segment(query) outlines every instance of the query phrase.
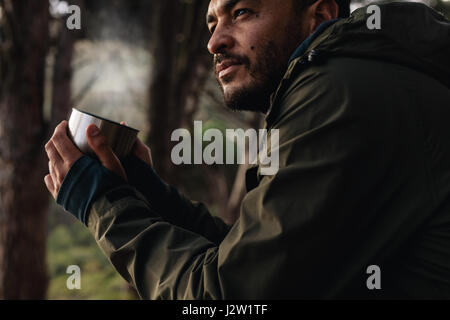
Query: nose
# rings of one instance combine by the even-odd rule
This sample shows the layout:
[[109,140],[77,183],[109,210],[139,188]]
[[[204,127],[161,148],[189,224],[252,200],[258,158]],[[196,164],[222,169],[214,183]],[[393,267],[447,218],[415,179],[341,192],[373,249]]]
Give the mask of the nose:
[[235,41],[231,32],[226,26],[217,25],[208,43],[208,50],[212,55],[216,54],[223,53],[233,47]]

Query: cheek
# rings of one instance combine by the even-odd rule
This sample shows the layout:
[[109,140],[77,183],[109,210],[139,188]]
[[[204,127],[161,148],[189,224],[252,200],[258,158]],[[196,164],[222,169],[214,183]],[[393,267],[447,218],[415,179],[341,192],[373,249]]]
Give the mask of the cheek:
[[259,47],[263,43],[272,37],[274,31],[266,21],[263,21],[263,19],[254,17],[248,22],[242,22],[242,24],[237,27],[235,35],[238,45],[240,45],[243,50],[252,50]]

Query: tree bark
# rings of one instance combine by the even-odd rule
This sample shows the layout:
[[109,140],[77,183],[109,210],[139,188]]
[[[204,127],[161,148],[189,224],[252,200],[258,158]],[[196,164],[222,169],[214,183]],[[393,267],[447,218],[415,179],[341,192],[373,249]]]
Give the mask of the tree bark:
[[5,18],[0,26],[5,37],[1,52],[0,127],[0,299],[44,299],[47,287],[47,273],[45,261],[48,196],[43,180],[47,168],[43,152],[43,144],[46,130],[43,118],[43,95],[45,62],[48,46],[48,31],[49,7],[46,1],[23,0],[19,1],[1,0]]
[[[75,43],[77,39],[83,37],[83,31],[68,30],[65,25],[65,18],[57,22],[61,23],[59,34],[56,40],[56,52],[53,70],[52,89],[52,98],[51,121],[50,128],[53,128],[63,120],[68,118],[71,108],[76,106],[72,105],[71,92],[72,70],[72,61]],[[69,2],[80,7],[82,12],[84,11],[84,0],[73,0]]]
[[192,114],[194,113],[198,91],[206,81],[210,58],[206,48],[206,41],[208,32],[204,21],[204,17],[209,0],[198,0],[190,2],[171,0],[157,0],[153,12],[153,23],[151,27],[153,31],[151,50],[155,63],[152,71],[154,76],[150,88],[150,104],[148,120],[150,124],[150,131],[147,141],[152,150],[155,168],[159,175],[168,182],[177,185],[178,176],[176,168],[172,163],[170,156],[171,151],[174,144],[170,140],[172,132],[176,129],[186,125],[192,125]]

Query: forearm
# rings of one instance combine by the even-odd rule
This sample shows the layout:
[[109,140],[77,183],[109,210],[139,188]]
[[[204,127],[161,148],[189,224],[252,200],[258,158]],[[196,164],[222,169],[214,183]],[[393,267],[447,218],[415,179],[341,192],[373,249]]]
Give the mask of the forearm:
[[184,197],[174,188],[164,183],[151,168],[136,158],[127,163],[130,185],[104,167],[97,161],[87,156],[83,156],[72,166],[63,183],[56,201],[83,223],[87,225],[87,217],[91,203],[108,191],[115,190],[109,193],[109,197],[115,198],[124,196],[123,192],[142,194],[149,207],[154,212],[165,221],[169,223],[198,234],[217,244],[221,242],[228,232],[230,227],[223,222],[220,218],[212,216],[203,204],[192,202]]
[[162,181],[153,169],[142,161],[135,157],[130,157],[123,161],[130,183],[141,193],[142,193],[152,208],[161,215],[164,220],[172,224],[201,235],[213,242],[219,244],[231,228],[218,217],[212,215],[204,204],[191,201],[184,196],[175,188]]
[[221,292],[216,269],[218,247],[214,243],[199,235],[166,222],[155,212],[150,208],[142,195],[129,186],[122,186],[107,193],[96,201],[90,210],[88,226],[101,249],[121,275],[135,287],[141,298],[146,299],[222,299]]

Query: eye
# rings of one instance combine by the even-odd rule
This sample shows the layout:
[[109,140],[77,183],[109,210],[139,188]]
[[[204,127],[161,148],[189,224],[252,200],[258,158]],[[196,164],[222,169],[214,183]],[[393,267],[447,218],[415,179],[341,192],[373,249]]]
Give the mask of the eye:
[[212,34],[213,34],[216,27],[215,25],[213,26],[209,29],[211,35]]
[[251,10],[244,8],[239,9],[235,10],[233,14],[233,18],[235,19],[242,15],[246,13],[250,13],[251,11]]

